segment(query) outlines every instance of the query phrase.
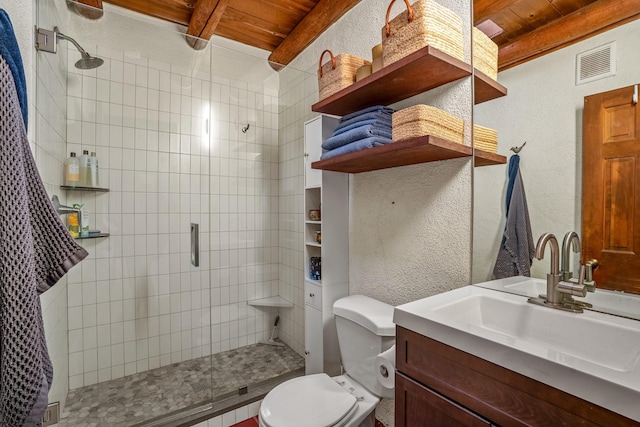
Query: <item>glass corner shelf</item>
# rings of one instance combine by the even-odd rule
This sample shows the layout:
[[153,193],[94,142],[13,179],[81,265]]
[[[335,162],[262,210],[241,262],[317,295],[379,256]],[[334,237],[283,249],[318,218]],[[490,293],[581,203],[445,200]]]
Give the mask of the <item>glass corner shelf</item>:
[[66,190],[84,191],[103,192],[108,192],[109,190],[108,188],[94,187],[79,186],[75,186],[61,185],[60,188]]
[[75,237],[76,240],[92,239],[97,238],[107,237],[111,234],[107,233],[97,233],[95,234],[91,234],[87,236],[83,236]]

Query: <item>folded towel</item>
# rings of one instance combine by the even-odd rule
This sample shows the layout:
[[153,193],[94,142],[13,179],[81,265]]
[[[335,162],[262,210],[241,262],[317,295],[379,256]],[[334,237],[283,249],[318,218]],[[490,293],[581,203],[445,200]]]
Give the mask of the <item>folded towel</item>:
[[354,124],[370,120],[377,120],[383,123],[391,125],[392,119],[392,113],[385,111],[377,111],[363,114],[345,121],[339,124],[334,132],[334,133]]
[[351,119],[360,115],[372,112],[386,111],[392,113],[396,110],[393,110],[393,109],[379,105],[377,106],[373,106],[348,114],[344,116],[340,119],[340,123],[347,121]]
[[6,61],[13,76],[18,95],[19,102],[24,123],[25,129],[27,129],[28,117],[28,112],[26,80],[19,48],[10,18],[4,9],[0,9],[0,54]]
[[326,152],[321,155],[321,160],[323,160],[337,156],[366,149],[384,145],[392,142],[391,138],[387,138],[379,136],[375,136],[364,139],[359,140]]
[[331,150],[356,141],[374,136],[380,136],[388,139],[392,139],[391,129],[386,127],[380,127],[373,125],[368,125],[355,128],[343,133],[330,137],[322,143],[322,148],[326,150]]
[[385,127],[391,130],[392,124],[391,115],[387,116],[383,116],[379,118],[373,118],[362,120],[356,121],[352,123],[348,123],[344,125],[339,126],[333,131],[333,136],[340,134],[360,126],[371,125],[378,125],[382,127]]

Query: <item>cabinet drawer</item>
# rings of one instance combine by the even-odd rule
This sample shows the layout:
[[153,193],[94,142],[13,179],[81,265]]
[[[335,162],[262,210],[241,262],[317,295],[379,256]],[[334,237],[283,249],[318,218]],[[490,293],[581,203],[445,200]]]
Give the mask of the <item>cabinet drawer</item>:
[[309,282],[305,282],[305,304],[309,305],[317,309],[322,309],[322,288],[318,285]]
[[490,422],[480,417],[436,392],[406,377],[400,373],[396,373],[396,392],[395,407],[396,427],[441,426],[467,426],[474,427],[491,426]]

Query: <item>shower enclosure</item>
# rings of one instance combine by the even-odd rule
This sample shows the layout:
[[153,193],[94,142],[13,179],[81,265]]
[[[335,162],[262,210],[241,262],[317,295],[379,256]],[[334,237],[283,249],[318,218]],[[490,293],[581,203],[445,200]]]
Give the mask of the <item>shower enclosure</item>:
[[[71,43],[58,43],[57,54],[37,51],[34,154],[49,195],[57,195],[63,205],[82,204],[90,219],[90,228],[109,236],[79,240],[91,255],[42,298],[48,345],[55,372],[50,402],[59,401],[63,408],[61,425],[138,425],[163,423],[189,415],[203,417],[258,396],[281,379],[304,373],[301,293],[292,284],[297,273],[291,262],[297,255],[281,230],[297,231],[289,199],[278,168],[292,158],[279,148],[279,114],[290,107],[280,105],[278,75],[258,51],[245,52],[220,38],[198,52],[189,47],[175,26],[150,21],[106,3],[103,17],[92,22],[72,11],[87,6],[56,0],[37,0],[37,26],[48,31],[58,27],[58,37]],[[61,188],[63,163],[71,151],[80,155],[85,149],[99,158],[99,188],[79,189]],[[76,61],[86,56],[103,60],[97,68],[76,69]],[[277,315],[281,320],[278,334],[285,347],[261,344],[271,338]],[[316,78],[308,73],[287,69],[287,80],[307,82]],[[259,300],[279,295],[278,307],[266,306]],[[295,123],[280,127],[290,134]],[[192,224],[197,224],[198,233],[192,233]],[[200,248],[191,244],[197,236]],[[198,267],[191,261],[198,254]]]

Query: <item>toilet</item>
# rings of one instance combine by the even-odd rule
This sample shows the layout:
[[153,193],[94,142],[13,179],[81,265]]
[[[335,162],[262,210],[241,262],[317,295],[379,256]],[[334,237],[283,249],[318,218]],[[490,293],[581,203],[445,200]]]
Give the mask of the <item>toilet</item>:
[[352,295],[336,301],[333,306],[342,363],[345,374],[331,378],[323,373],[294,378],[277,386],[266,395],[261,404],[259,412],[259,426],[267,427],[373,427],[375,422],[375,409],[381,398],[394,398],[394,387],[381,382],[376,375],[380,368],[376,364],[376,357],[381,353],[391,348],[395,343],[395,325],[393,321],[393,307],[389,305],[362,295]]

